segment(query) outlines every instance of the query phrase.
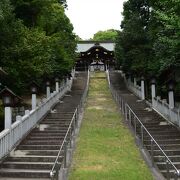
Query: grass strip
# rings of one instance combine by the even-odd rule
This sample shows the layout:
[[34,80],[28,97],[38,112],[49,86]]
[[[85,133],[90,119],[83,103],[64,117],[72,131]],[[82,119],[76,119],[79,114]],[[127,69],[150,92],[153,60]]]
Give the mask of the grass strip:
[[83,121],[79,136],[77,141],[77,148],[74,155],[72,166],[69,178],[71,180],[149,180],[153,179],[152,174],[143,160],[137,147],[134,142],[134,138],[127,127],[123,122],[122,118],[113,99],[109,90],[107,81],[104,73],[100,72],[98,73],[94,73],[90,79],[90,84],[88,97]]

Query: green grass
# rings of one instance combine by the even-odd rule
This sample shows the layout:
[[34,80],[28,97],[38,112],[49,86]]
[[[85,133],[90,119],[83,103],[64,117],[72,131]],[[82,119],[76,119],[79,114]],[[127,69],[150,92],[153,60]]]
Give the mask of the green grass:
[[[138,149],[135,144],[134,139],[129,130],[123,122],[122,118],[119,113],[116,105],[111,96],[106,79],[104,73],[96,73],[90,80],[90,84],[89,93],[85,110],[84,118],[78,139],[77,148],[75,153],[71,170],[69,178],[71,180],[149,180],[153,179],[150,171],[145,163],[142,158]],[[97,77],[105,77],[103,78],[99,78]]]

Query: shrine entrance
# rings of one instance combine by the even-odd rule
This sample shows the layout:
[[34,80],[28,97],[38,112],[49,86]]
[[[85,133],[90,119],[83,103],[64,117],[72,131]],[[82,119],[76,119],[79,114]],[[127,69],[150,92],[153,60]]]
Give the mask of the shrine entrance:
[[[104,46],[105,42],[101,43],[99,42],[87,41],[92,43],[90,48],[87,49],[87,43],[85,49],[82,45],[80,50],[78,53],[78,57],[76,61],[76,70],[79,71],[83,71],[88,69],[91,71],[104,71],[108,69],[111,69],[115,67],[116,63],[114,56],[114,49],[109,47],[108,46],[108,42],[106,42],[106,46],[105,45]],[[86,49],[88,50],[85,50]]]

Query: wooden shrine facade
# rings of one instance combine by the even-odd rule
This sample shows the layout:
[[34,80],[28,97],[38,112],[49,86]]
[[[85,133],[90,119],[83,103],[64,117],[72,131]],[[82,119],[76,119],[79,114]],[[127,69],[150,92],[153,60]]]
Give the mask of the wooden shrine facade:
[[[91,67],[95,67],[94,70],[99,70],[97,69],[105,70],[110,68],[114,68],[116,63],[115,60],[114,55],[114,51],[115,43],[111,41],[79,41],[77,46],[77,50],[78,56],[76,60],[76,70],[80,71],[81,70],[83,71],[88,69],[92,70],[93,68]],[[104,66],[103,68],[101,67]]]

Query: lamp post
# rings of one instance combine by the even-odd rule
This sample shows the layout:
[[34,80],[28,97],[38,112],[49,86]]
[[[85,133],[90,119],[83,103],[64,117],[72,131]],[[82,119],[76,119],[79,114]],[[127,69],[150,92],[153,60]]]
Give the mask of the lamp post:
[[32,98],[31,103],[32,101],[31,105],[32,103],[32,110],[36,109],[37,101],[37,97],[36,97],[38,86],[36,82],[32,82],[30,85],[31,92],[32,94]]
[[170,82],[169,80],[168,87],[168,92],[169,104],[169,108],[172,108],[173,109],[175,105],[174,98],[174,84],[175,84],[173,80],[171,80]]
[[9,129],[11,127],[12,121],[12,108],[14,105],[14,98],[16,97],[20,98],[15,94],[12,91],[6,87],[0,92],[0,96],[2,97],[2,101],[5,108],[5,129]]
[[46,94],[47,98],[50,97],[50,80],[46,80]]
[[55,80],[56,88],[56,92],[59,92],[59,81],[60,81],[58,77],[56,77]]

